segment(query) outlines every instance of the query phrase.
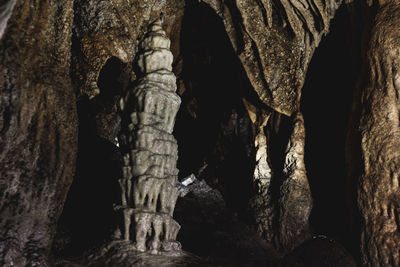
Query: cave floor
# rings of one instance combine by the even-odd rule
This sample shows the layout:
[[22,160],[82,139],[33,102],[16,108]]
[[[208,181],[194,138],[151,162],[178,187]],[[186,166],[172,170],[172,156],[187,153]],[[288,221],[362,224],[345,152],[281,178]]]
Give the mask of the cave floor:
[[185,251],[179,256],[163,255],[151,255],[140,253],[133,253],[129,246],[123,242],[117,242],[85,254],[89,256],[72,259],[59,259],[55,265],[58,267],[105,266],[228,266],[236,267],[279,266],[357,266],[351,256],[339,243],[322,236],[317,236],[302,245],[290,254],[284,258],[280,258],[275,249],[257,236],[256,232],[242,221],[237,214],[229,210],[219,190],[213,189],[203,182],[184,197],[179,197],[175,210],[174,217],[182,226],[177,238]]

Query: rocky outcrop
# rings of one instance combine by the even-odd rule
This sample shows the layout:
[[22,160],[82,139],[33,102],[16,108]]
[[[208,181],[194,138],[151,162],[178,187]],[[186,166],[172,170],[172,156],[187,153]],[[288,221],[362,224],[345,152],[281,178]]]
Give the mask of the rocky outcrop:
[[[63,204],[74,174],[77,143],[77,122],[76,105],[70,78],[71,39],[73,18],[73,0],[58,1],[18,1],[10,18],[4,35],[0,42],[0,252],[0,266],[47,266],[50,249],[58,218],[62,210]],[[1,23],[4,23],[2,6],[14,1],[2,1],[0,12]]]
[[164,251],[175,251],[180,249],[180,244],[175,241],[180,226],[172,217],[176,201],[179,194],[176,186],[178,171],[176,167],[177,157],[177,144],[172,134],[176,115],[180,105],[180,99],[176,92],[176,78],[171,71],[173,57],[170,51],[170,42],[161,26],[162,21],[158,20],[150,26],[150,30],[140,45],[138,63],[142,76],[133,90],[129,90],[127,94],[121,101],[121,109],[124,115],[122,133],[119,139],[124,151],[123,177],[120,181],[122,196],[122,204],[120,208],[123,214],[123,239],[127,241],[131,240],[135,242],[135,248],[139,251],[149,251],[154,254]]

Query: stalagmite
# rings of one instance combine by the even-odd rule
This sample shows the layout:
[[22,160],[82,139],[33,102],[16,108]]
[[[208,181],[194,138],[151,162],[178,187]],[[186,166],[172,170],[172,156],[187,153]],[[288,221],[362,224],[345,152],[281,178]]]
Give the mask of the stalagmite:
[[285,160],[283,170],[283,182],[280,188],[280,197],[279,204],[280,208],[279,219],[279,242],[281,247],[285,250],[289,251],[310,237],[308,220],[311,212],[313,202],[305,168],[304,159],[305,133],[303,115],[299,112],[294,116],[292,133],[287,146]]
[[247,104],[247,108],[254,124],[256,128],[255,142],[256,154],[256,162],[253,180],[257,190],[250,203],[257,228],[258,233],[267,241],[275,244],[277,248],[283,252],[287,252],[292,250],[311,236],[308,222],[312,207],[313,202],[305,168],[304,159],[305,134],[304,121],[301,112],[296,113],[291,120],[292,127],[290,137],[284,155],[284,160],[282,169],[274,169],[271,163],[271,136],[268,136],[266,128],[274,126],[272,121],[270,126],[268,122],[272,120],[271,113],[252,107]]
[[255,138],[256,158],[256,164],[253,179],[255,185],[257,189],[256,195],[252,199],[250,204],[252,208],[258,229],[257,230],[260,235],[271,243],[274,237],[273,230],[274,208],[270,192],[270,187],[272,176],[272,170],[268,158],[268,140],[264,130],[267,124],[271,114],[267,113],[260,114],[260,112],[256,112],[258,113],[255,119],[256,128],[257,130]]
[[122,231],[124,240],[134,242],[135,248],[139,251],[148,251],[155,254],[167,251],[180,251],[180,244],[175,240],[180,227],[172,217],[175,205],[179,192],[175,187],[178,171],[176,167],[177,157],[177,143],[172,134],[176,115],[181,102],[180,98],[176,93],[176,79],[172,72],[172,65],[173,57],[170,51],[170,42],[162,28],[162,21],[158,20],[150,26],[149,31],[140,46],[138,61],[138,65],[142,74],[136,87],[129,91],[120,103],[123,116],[123,126],[119,141],[124,152],[123,178],[119,180],[121,189],[122,204],[119,208],[122,212],[123,220]]

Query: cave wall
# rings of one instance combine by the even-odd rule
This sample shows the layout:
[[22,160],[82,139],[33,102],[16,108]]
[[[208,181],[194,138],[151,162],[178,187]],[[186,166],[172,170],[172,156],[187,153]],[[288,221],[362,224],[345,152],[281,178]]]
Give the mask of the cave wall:
[[[399,241],[399,198],[397,157],[398,159],[399,104],[398,96],[399,86],[398,56],[399,52],[399,34],[398,30],[399,4],[393,1],[385,2],[368,2],[360,7],[365,17],[374,18],[370,21],[363,21],[357,25],[364,27],[364,32],[360,37],[361,43],[362,67],[359,71],[352,116],[347,143],[349,147],[348,161],[354,164],[348,169],[351,175],[348,179],[355,180],[356,185],[356,199],[359,211],[358,225],[361,230],[361,264],[365,266],[398,266],[400,258],[398,247]],[[352,10],[357,15],[358,11]]]
[[[71,41],[73,18],[73,1],[18,1],[0,43],[0,70],[1,97],[0,108],[1,112],[0,123],[0,239],[0,266],[47,266],[50,249],[58,218],[62,210],[63,204],[74,174],[77,142],[77,114],[74,94],[69,74],[71,51]],[[3,1],[1,12],[2,28],[9,15],[10,8],[2,9],[9,2],[12,6],[15,1]]]

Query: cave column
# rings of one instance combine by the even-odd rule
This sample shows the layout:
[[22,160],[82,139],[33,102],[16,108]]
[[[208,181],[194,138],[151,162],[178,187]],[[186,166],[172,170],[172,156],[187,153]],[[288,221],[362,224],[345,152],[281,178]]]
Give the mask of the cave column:
[[148,251],[155,254],[180,250],[180,244],[175,240],[180,226],[172,217],[176,201],[179,194],[175,186],[177,179],[178,171],[176,167],[177,157],[177,143],[172,134],[176,116],[181,101],[176,92],[176,78],[172,72],[172,65],[173,57],[170,51],[170,42],[162,28],[162,21],[158,20],[150,26],[149,31],[140,45],[138,65],[142,74],[136,86],[127,92],[126,96],[121,101],[121,108],[123,116],[123,127],[120,139],[124,153],[123,176],[120,180],[122,203],[121,207],[123,222],[121,231],[124,240],[133,242],[137,251]]

